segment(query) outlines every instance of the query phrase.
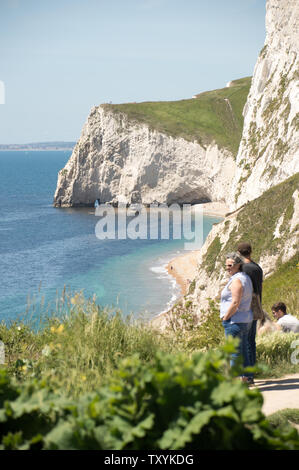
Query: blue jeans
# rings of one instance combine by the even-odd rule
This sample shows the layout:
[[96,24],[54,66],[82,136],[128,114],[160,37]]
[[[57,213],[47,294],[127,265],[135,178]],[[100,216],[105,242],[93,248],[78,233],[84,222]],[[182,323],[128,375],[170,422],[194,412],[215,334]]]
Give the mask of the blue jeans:
[[256,334],[257,324],[257,320],[253,320],[249,331],[248,338],[249,356],[250,366],[254,366],[256,362]]
[[[231,366],[235,364],[237,358],[242,354],[243,360],[243,366],[244,368],[252,365],[250,359],[249,349],[248,336],[251,326],[252,322],[248,323],[231,323],[229,319],[228,321],[222,321],[226,337],[231,336],[240,340],[237,352],[232,355]],[[252,377],[254,375],[251,373],[245,373],[244,375],[248,377]]]

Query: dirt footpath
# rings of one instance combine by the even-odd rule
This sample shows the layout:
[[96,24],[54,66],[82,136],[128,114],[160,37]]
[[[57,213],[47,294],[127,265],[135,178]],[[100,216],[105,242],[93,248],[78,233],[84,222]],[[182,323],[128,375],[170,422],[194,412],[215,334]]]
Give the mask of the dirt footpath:
[[263,411],[266,416],[283,409],[288,408],[299,408],[299,374],[294,374],[292,375],[287,375],[281,378],[275,379],[265,379],[255,380],[255,385],[261,392],[264,398]]

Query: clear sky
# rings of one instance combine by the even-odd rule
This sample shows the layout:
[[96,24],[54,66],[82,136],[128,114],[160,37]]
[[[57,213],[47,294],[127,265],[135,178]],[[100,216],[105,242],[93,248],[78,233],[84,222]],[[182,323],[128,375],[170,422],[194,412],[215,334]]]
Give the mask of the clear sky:
[[223,87],[231,80],[252,75],[256,61],[265,39],[265,0],[0,0],[0,83],[5,84],[5,104],[0,104],[0,144],[39,142],[59,140],[76,141],[92,106],[110,101],[114,103],[184,99],[200,92]]

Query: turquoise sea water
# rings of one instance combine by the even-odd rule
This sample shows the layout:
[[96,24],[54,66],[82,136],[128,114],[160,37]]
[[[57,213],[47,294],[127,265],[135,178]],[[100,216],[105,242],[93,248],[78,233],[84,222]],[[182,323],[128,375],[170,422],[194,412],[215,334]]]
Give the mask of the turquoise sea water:
[[[0,321],[7,321],[32,315],[32,307],[27,306],[34,304],[35,315],[39,315],[40,303],[55,308],[55,302],[65,286],[72,293],[82,291],[87,298],[96,295],[96,302],[102,305],[117,306],[126,314],[153,316],[168,308],[179,295],[179,289],[172,277],[168,275],[164,265],[177,254],[184,253],[184,240],[99,240],[95,234],[97,219],[92,209],[68,209],[54,208],[52,204],[57,180],[57,173],[66,164],[71,152],[20,152],[0,152],[0,287]],[[203,230],[205,239],[213,224],[220,218],[204,217]]]

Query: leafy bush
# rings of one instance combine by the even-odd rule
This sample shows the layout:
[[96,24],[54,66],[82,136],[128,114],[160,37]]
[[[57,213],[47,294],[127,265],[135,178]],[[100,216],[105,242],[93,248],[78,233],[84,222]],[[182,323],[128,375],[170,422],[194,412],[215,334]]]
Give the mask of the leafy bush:
[[125,359],[118,370],[94,393],[82,396],[75,401],[64,397],[43,382],[34,381],[17,386],[8,376],[6,371],[0,371],[0,440],[2,449],[118,449],[131,450],[166,449],[299,449],[299,436],[295,429],[274,429],[265,418],[261,410],[263,399],[258,389],[248,389],[242,382],[230,376],[228,364],[236,343],[230,340],[221,350],[194,354],[191,358],[183,354],[172,355],[157,353],[152,363],[146,363],[136,356]]
[[299,409],[293,409],[287,408],[283,410],[280,410],[268,416],[268,420],[271,424],[272,426],[277,428],[280,427],[280,428],[284,427],[289,429],[291,425],[292,426],[298,426],[299,424]]
[[39,381],[35,380],[31,382],[19,385],[9,377],[7,371],[0,368],[0,449],[42,449],[44,445],[44,438],[58,422],[58,419],[66,417],[70,410],[71,403],[62,396],[54,392],[54,390],[46,384],[46,381]]

